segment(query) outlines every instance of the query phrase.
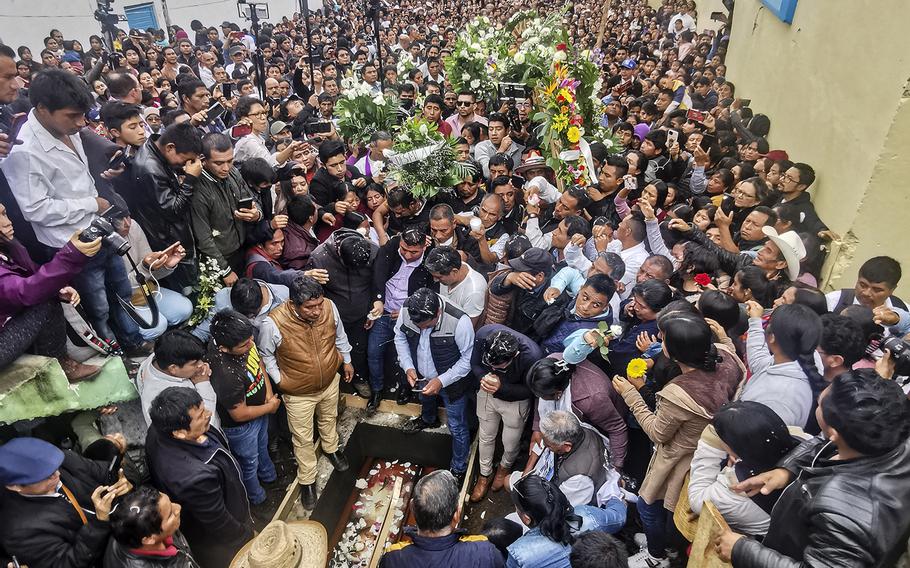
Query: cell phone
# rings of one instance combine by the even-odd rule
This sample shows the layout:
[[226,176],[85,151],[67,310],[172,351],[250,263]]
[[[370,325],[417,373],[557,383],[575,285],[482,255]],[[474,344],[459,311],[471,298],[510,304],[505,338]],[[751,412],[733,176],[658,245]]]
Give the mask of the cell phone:
[[224,113],[225,109],[220,102],[216,102],[207,109],[206,114],[207,112],[205,124],[207,124],[219,116]]
[[247,124],[240,124],[232,127],[230,133],[231,138],[238,139],[243,137],[252,133],[252,129],[251,125]]
[[708,152],[713,144],[714,144],[716,139],[714,135],[705,133],[699,145],[704,151]]
[[716,12],[711,12],[710,16],[710,20],[715,21],[726,22],[727,18],[725,14],[724,13],[719,11],[714,11]]
[[222,93],[225,99],[230,99],[232,94],[232,84],[230,83],[223,83],[221,86]]
[[623,178],[624,180],[624,186],[626,189],[633,190],[637,189],[637,178],[633,176],[628,175]]
[[686,116],[688,121],[689,120],[701,123],[703,122],[707,114],[706,112],[693,109],[689,109]]
[[674,143],[678,143],[678,137],[679,133],[675,130],[671,129],[667,131],[667,144],[668,146]]
[[108,169],[117,169],[126,162],[127,156],[125,151],[118,151],[111,159],[108,165]]
[[741,108],[742,107],[749,107],[751,103],[751,99],[740,99]]
[[123,454],[118,452],[112,459],[108,467],[107,474],[107,482],[109,486],[117,482],[119,478],[119,473],[123,458]]
[[593,226],[595,227],[599,226],[608,225],[609,224],[609,220],[604,216],[600,216],[596,218],[595,218],[593,222]]
[[241,210],[248,209],[252,209],[255,201],[251,196],[247,198],[241,198],[238,202],[238,209]]
[[331,132],[332,127],[332,123],[328,121],[321,121],[315,122],[307,123],[305,127],[307,134],[318,134],[327,133]]
[[9,124],[5,131],[7,135],[7,140],[11,142],[18,140],[18,135],[22,127],[26,122],[28,117],[27,113],[17,113],[10,118]]
[[635,80],[631,80],[627,82],[622,82],[615,87],[618,93],[623,94],[632,88],[634,81]]
[[164,253],[168,255],[172,254],[181,244],[179,240],[162,251]]
[[732,105],[733,99],[729,97],[719,101],[719,106],[725,107],[729,107]]

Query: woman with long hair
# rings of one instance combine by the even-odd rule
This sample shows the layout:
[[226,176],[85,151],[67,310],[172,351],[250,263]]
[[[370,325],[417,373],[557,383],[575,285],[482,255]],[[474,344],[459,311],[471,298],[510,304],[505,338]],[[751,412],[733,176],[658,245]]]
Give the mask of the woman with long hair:
[[647,540],[647,549],[629,560],[634,565],[669,566],[666,550],[666,537],[690,461],[702,432],[722,405],[731,400],[743,375],[741,364],[733,353],[715,346],[711,329],[701,316],[674,312],[659,320],[659,328],[663,339],[662,350],[666,357],[679,366],[681,373],[657,393],[656,409],[652,412],[632,383],[618,375],[613,378],[613,386],[623,397],[644,432],[654,444],[654,451],[639,493],[638,507]]
[[762,329],[763,307],[755,300],[747,302],[748,324],[748,337],[746,341],[747,362],[752,375],[741,392],[740,400],[749,400],[763,403],[776,412],[787,425],[806,428],[814,417],[811,412],[820,393],[827,385],[820,373],[816,361],[818,355],[816,351],[822,335],[822,323],[819,315],[807,306],[799,304],[785,304],[772,311],[766,330]]
[[751,497],[732,491],[731,485],[776,468],[778,462],[799,443],[777,414],[767,406],[753,401],[737,401],[726,405],[714,416],[713,429],[707,427],[699,441],[691,463],[688,493],[690,508],[695,514],[700,514],[705,501],[710,500],[734,531],[753,536],[765,536],[770,524],[770,512],[781,491],[766,495],[759,493]]
[[518,518],[531,529],[509,546],[506,564],[507,568],[570,568],[569,555],[576,536],[591,531],[617,532],[624,525],[626,516],[625,505],[618,499],[612,499],[602,508],[585,505],[573,507],[556,484],[537,475],[531,474],[518,480],[512,487],[511,495]]

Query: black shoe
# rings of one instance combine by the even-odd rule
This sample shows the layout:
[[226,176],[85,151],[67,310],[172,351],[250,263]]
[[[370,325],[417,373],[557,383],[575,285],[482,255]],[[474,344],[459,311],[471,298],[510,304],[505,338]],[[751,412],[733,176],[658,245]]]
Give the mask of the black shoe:
[[270,438],[268,442],[268,453],[272,456],[277,456],[279,449],[279,445],[278,436],[273,436],[275,437]]
[[154,343],[151,341],[147,341],[137,345],[128,347],[123,350],[123,355],[129,358],[147,357],[152,354],[154,350]]
[[370,395],[369,401],[366,408],[367,412],[371,414],[377,411],[379,405],[382,399],[382,392],[375,392]]
[[413,399],[413,393],[409,387],[400,387],[397,392],[397,399],[396,401],[398,405],[404,405],[410,403]]
[[356,379],[352,381],[352,386],[359,397],[370,399],[372,392],[372,390],[369,384],[365,381],[361,379]]
[[402,428],[403,433],[408,434],[413,434],[428,428],[434,428],[439,426],[438,420],[431,424],[425,423],[420,415],[407,421]]
[[326,455],[332,465],[336,471],[343,472],[349,470],[349,465],[346,459],[341,451],[337,451],[334,453],[327,453]]
[[310,484],[300,484],[300,500],[305,510],[312,511],[315,507],[317,499],[315,483]]
[[251,514],[255,523],[259,526],[265,526],[271,521],[275,511],[272,503],[267,498],[263,503],[257,504],[251,504],[250,507]]

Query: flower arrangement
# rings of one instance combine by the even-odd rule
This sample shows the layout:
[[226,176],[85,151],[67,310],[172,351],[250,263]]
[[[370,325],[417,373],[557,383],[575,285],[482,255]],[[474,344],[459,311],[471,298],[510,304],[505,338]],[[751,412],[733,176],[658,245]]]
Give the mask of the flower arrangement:
[[410,53],[410,52],[402,50],[397,61],[397,72],[400,77],[405,77],[410,70],[416,67],[414,60]]
[[390,164],[389,176],[407,189],[417,198],[424,199],[434,196],[442,189],[452,188],[469,174],[469,166],[456,161],[454,138],[446,137],[439,133],[436,125],[418,117],[404,123],[395,139],[395,143],[392,149],[385,152]]
[[560,179],[569,184],[585,186],[592,184],[593,173],[589,171],[580,143],[584,134],[584,120],[578,104],[577,91],[580,81],[570,76],[568,67],[562,63],[566,61],[567,53],[567,44],[557,44],[552,75],[547,85],[538,92],[538,105],[541,110],[532,118],[542,125],[541,136],[544,144],[559,152],[558,158],[551,156],[547,161]]
[[648,368],[646,361],[641,358],[634,358],[627,364],[626,375],[628,379],[633,380],[641,379],[646,375]]
[[196,302],[191,316],[188,322],[190,326],[197,325],[207,317],[214,306],[214,299],[215,293],[223,287],[221,276],[221,271],[216,260],[212,258],[202,258],[199,264],[199,281],[195,288],[197,292]]
[[497,95],[500,61],[506,51],[504,36],[488,18],[481,16],[470,21],[458,37],[451,54],[443,60],[447,78],[456,92],[464,89],[473,91],[478,99],[491,100]]
[[532,10],[517,13],[510,19],[505,28],[506,32],[510,33],[514,42],[508,49],[507,56],[503,60],[500,72],[500,80],[504,82],[523,83],[531,89],[535,88],[549,76],[550,67],[557,52],[556,45],[567,43],[567,35],[562,20],[565,10],[561,10],[544,17],[538,16],[537,12]]
[[336,111],[339,117],[337,126],[339,134],[351,142],[357,144],[366,143],[375,132],[380,131],[392,132],[397,123],[397,111],[399,103],[395,97],[387,97],[380,93],[374,93],[365,83],[352,79],[343,79],[342,84],[343,93],[336,104]]

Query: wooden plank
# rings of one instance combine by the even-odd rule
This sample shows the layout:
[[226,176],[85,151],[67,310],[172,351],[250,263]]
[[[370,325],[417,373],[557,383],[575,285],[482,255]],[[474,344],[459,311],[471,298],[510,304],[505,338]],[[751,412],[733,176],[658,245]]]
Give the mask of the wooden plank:
[[610,2],[602,2],[602,12],[600,20],[598,29],[598,33],[596,42],[595,49],[600,49],[605,31],[605,27],[609,11],[611,4]]
[[[412,402],[405,405],[398,405],[394,400],[382,399],[376,412],[389,413],[412,417],[420,416],[422,411],[419,403]],[[346,393],[341,393],[341,400],[345,407],[360,409],[365,409],[368,402],[367,400],[354,394]],[[445,407],[440,407],[438,413],[439,419],[441,422],[446,420]]]
[[700,515],[687,566],[689,568],[731,568],[732,564],[721,560],[715,550],[714,539],[729,528],[722,516],[710,500],[706,500],[703,505],[701,515]]
[[385,550],[385,544],[390,532],[396,502],[400,496],[402,485],[402,477],[397,477],[394,485],[391,497],[388,504],[382,526],[374,547],[369,564],[369,568],[376,568]]
[[476,435],[473,440],[469,454],[465,478],[461,489],[458,502],[463,505],[468,499],[471,486],[472,472],[477,461],[478,439]]

